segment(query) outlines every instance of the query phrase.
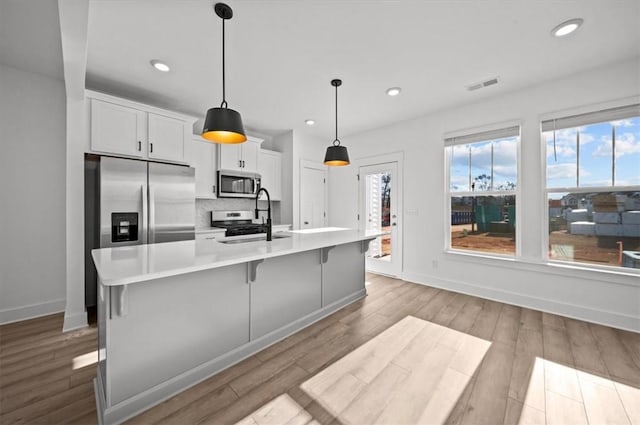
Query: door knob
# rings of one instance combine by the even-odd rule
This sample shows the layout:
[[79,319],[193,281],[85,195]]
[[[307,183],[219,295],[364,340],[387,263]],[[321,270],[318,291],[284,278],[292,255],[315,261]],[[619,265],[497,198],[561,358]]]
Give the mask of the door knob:
[[392,223],[392,226],[396,226],[397,225],[394,221],[394,223]]
[[310,223],[307,221],[305,221],[304,224],[307,225]]

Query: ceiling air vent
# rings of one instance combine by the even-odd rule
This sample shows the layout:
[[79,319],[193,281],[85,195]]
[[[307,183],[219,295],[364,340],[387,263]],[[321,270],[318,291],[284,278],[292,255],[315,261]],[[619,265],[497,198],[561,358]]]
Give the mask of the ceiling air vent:
[[493,85],[498,83],[498,77],[496,77],[480,82],[474,83],[470,85],[466,86],[468,91],[473,91],[481,88]]

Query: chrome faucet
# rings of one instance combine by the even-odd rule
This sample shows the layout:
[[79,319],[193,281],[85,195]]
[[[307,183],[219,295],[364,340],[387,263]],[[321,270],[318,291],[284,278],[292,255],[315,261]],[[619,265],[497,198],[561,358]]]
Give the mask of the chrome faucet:
[[[256,201],[255,206],[255,218],[258,219],[260,211],[267,211],[267,222],[266,224],[267,228],[266,241],[272,241],[272,229],[271,208],[271,204],[270,195],[266,188],[262,187],[258,190],[255,200]],[[263,191],[266,193],[267,199],[268,209],[258,209],[258,202],[260,195]]]

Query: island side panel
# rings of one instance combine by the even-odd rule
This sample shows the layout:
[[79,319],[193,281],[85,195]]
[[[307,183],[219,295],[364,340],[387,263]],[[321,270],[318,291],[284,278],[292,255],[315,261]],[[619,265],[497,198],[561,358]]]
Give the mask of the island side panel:
[[255,281],[251,287],[251,313],[252,341],[321,309],[321,275],[320,250],[313,250],[290,255],[265,259],[258,267]]
[[245,264],[224,267],[128,285],[127,314],[122,316],[113,315],[109,320],[108,356],[111,405],[117,404],[150,388],[247,343],[249,339],[249,288]]
[[365,289],[365,253],[362,252],[362,242],[358,241],[353,243],[339,245],[329,250],[328,255],[327,262],[322,265],[323,281],[323,307],[328,306],[348,296]]

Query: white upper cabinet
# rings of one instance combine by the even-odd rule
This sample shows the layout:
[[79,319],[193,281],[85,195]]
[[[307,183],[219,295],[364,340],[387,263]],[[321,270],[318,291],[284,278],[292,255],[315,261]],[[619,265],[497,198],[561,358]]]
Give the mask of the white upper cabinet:
[[149,158],[184,162],[185,122],[180,120],[152,113],[148,113],[148,126]]
[[241,148],[241,152],[242,170],[249,172],[258,172],[258,156],[260,148],[260,144],[262,140],[258,141],[252,140],[248,138],[247,142],[243,143]]
[[189,164],[196,169],[195,170],[196,198],[205,199],[216,199],[216,152],[215,145],[198,135],[193,135],[192,139],[188,141],[188,147],[187,152]]
[[143,129],[144,113],[138,110],[112,103],[91,99],[91,142],[90,146],[92,151],[118,154],[139,157],[144,156],[144,149],[146,152],[146,141],[143,145],[144,132]]
[[[266,188],[269,192],[271,200],[280,201],[282,198],[282,154],[278,152],[260,149],[259,154],[258,171],[261,175],[261,187]],[[266,196],[262,195],[260,199],[266,199]]]
[[219,164],[219,169],[224,170],[241,170],[241,165],[240,159],[241,145],[239,144],[234,144],[226,145],[220,144],[218,150]]
[[224,170],[228,170],[248,172],[258,172],[258,153],[260,149],[260,144],[264,140],[252,137],[248,137],[246,142],[239,144],[219,144],[218,154],[219,156],[219,169]]
[[119,156],[141,158],[169,162],[186,163],[185,144],[189,137],[195,119],[168,111],[131,101],[100,93],[87,90],[87,105],[89,109],[89,132],[87,152],[111,154]]

